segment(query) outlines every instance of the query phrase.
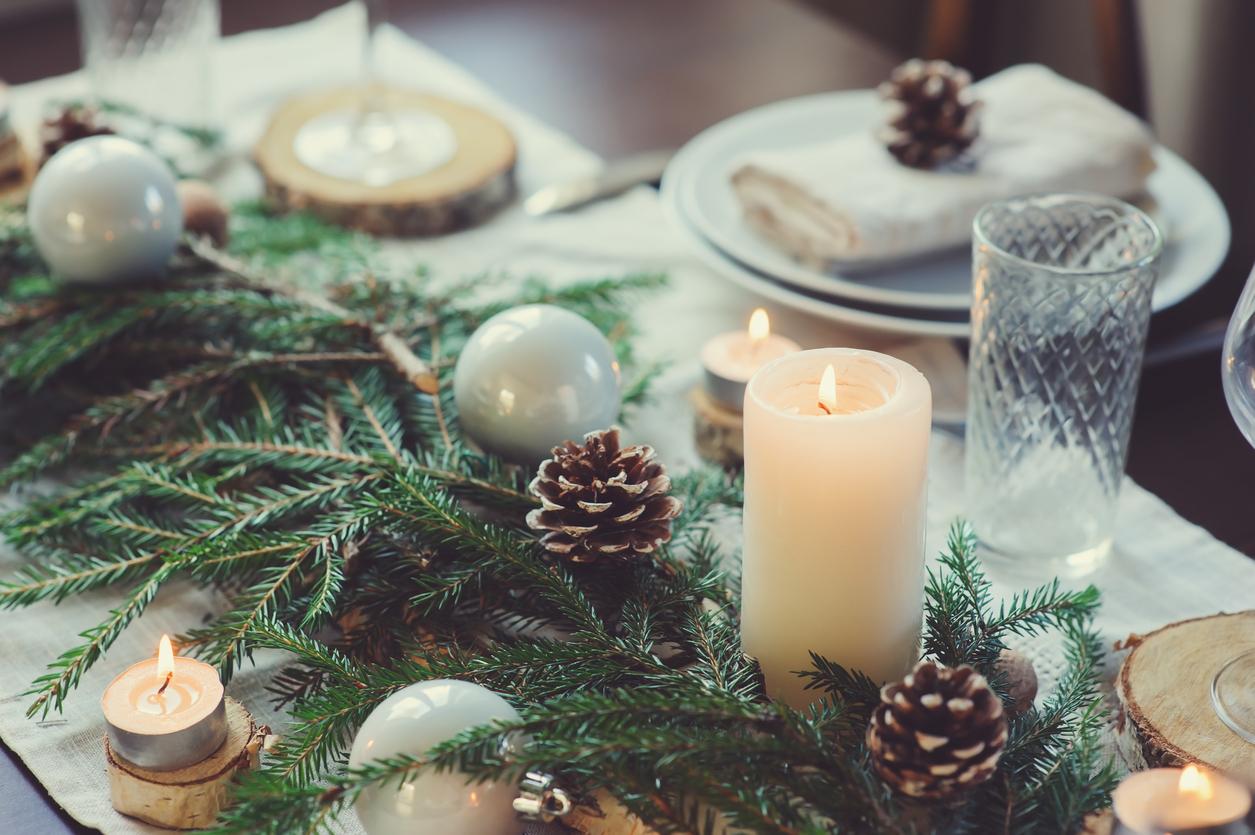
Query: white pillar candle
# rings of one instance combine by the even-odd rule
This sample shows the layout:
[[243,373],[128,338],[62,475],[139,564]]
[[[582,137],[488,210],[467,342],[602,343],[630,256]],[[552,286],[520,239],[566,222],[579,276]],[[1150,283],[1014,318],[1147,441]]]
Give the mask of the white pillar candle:
[[1112,794],[1113,809],[1118,820],[1124,827],[1138,833],[1181,832],[1222,832],[1241,823],[1251,809],[1251,793],[1240,784],[1217,773],[1205,771],[1192,763],[1184,768],[1157,768],[1133,773],[1123,780]]
[[916,660],[922,617],[927,458],[931,418],[931,391],[925,378],[909,364],[879,353],[850,349],[819,349],[787,356],[761,368],[748,384],[745,399],[745,469],[742,637],[744,649],[761,663],[769,695],[798,708],[820,697],[795,672],[811,669],[810,650],[882,683],[902,677]]
[[759,368],[780,357],[800,351],[799,345],[792,340],[771,332],[769,318],[765,309],[759,307],[751,315],[747,329],[719,334],[708,341],[702,348],[701,359],[705,374],[705,389],[712,399],[726,408],[737,411],[742,409],[745,385]]
[[140,767],[162,771],[175,770],[202,761],[220,748],[227,735],[223,686],[215,668],[192,658],[174,656],[169,636],[162,636],[157,657],[141,661],[124,670],[104,689],[102,704],[110,746],[117,755]]

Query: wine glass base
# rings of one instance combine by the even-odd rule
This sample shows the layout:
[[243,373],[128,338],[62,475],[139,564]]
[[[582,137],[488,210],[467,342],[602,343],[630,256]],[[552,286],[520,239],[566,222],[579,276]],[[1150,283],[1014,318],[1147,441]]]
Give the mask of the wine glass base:
[[368,112],[347,108],[326,113],[313,119],[301,127],[293,141],[294,152],[300,162],[319,173],[350,182],[375,187],[383,187],[427,173],[447,163],[457,151],[458,143],[452,127],[444,120],[432,113],[416,109]]
[[1041,549],[1039,540],[1016,540],[982,537],[978,528],[977,537],[982,563],[996,571],[999,577],[1008,582],[1024,585],[1037,585],[1057,578],[1069,584],[1088,582],[1106,567],[1113,549],[1113,539],[1106,538],[1085,547],[1075,548]]
[[1211,696],[1214,709],[1224,724],[1248,742],[1255,744],[1255,649],[1234,657],[1219,670],[1212,682]]

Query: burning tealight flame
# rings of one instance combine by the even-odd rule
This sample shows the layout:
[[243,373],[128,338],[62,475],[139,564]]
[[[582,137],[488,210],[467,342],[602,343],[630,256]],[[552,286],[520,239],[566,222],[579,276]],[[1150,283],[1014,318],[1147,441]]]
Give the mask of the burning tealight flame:
[[833,414],[837,405],[836,378],[834,367],[830,363],[824,371],[818,389],[818,406],[827,414]]
[[766,309],[759,308],[754,310],[750,318],[748,326],[748,334],[752,344],[758,345],[765,340],[770,334],[770,326],[769,319]]
[[1178,785],[1178,790],[1181,795],[1190,796],[1202,801],[1209,800],[1214,796],[1214,790],[1212,782],[1205,772],[1193,764],[1189,764],[1183,770]]
[[174,670],[174,656],[172,644],[169,636],[163,634],[159,644],[157,667],[158,676],[164,680],[157,692],[160,696],[168,686],[172,678]]

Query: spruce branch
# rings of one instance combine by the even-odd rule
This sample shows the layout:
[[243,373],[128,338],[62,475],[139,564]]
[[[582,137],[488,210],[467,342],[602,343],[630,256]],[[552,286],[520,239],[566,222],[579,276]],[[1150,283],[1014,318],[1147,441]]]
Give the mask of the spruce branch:
[[82,676],[107,650],[131,621],[138,617],[156,595],[162,584],[174,573],[177,563],[171,561],[153,573],[117,608],[111,611],[109,619],[81,634],[87,642],[67,651],[49,665],[49,672],[37,678],[25,695],[35,695],[35,699],[25,712],[29,718],[38,714],[44,719],[51,710],[60,710],[67,695],[79,682]]
[[[608,789],[645,822],[663,831],[700,832],[723,820],[753,830],[786,832],[1061,831],[1104,802],[1113,779],[1097,742],[1104,711],[1097,687],[1100,646],[1091,624],[1097,593],[1065,591],[1051,584],[996,602],[967,529],[956,527],[926,588],[924,650],[945,663],[973,663],[987,672],[1009,635],[1061,635],[1068,652],[1060,685],[1011,726],[1000,774],[950,807],[925,807],[895,797],[874,773],[861,733],[877,689],[867,677],[817,656],[806,674],[819,701],[801,712],[767,701],[757,665],[741,649],[735,550],[720,533],[737,525],[742,485],[711,469],[680,474],[671,487],[686,506],[666,547],[631,566],[567,567],[547,557],[522,519],[537,502],[525,489],[530,473],[473,450],[462,436],[450,382],[458,353],[484,318],[521,301],[557,303],[585,315],[607,335],[627,372],[626,404],[641,398],[656,368],[633,363],[630,301],[661,282],[648,274],[555,287],[539,280],[516,282],[485,304],[478,276],[439,284],[427,277],[381,274],[365,239],[301,215],[276,218],[253,206],[236,209],[230,253],[203,244],[162,281],[89,293],[59,286],[44,274],[21,215],[0,207],[0,367],[6,368],[6,439],[17,451],[0,478],[25,479],[57,467],[78,483],[41,482],[42,497],[0,519],[0,530],[28,562],[0,584],[0,607],[16,607],[111,587],[124,598],[33,684],[32,714],[54,710],[171,578],[218,586],[227,602],[221,614],[191,631],[194,651],[231,669],[258,649],[282,650],[291,661],[268,685],[292,724],[261,770],[245,776],[219,823],[225,832],[329,832],[361,788],[429,768],[458,768],[479,781],[547,769],[578,798]],[[436,678],[461,678],[500,692],[521,710],[520,721],[473,729],[436,749],[346,772],[344,758],[358,727],[381,702],[411,684]]]
[[287,297],[341,320],[344,325],[364,330],[369,334],[379,352],[383,354],[401,376],[419,390],[428,394],[435,393],[439,387],[437,378],[428,365],[415,354],[404,340],[395,333],[372,322],[357,317],[337,304],[316,293],[271,281],[255,273],[247,264],[215,246],[204,237],[188,237],[184,241],[194,254],[204,262],[247,283],[251,287],[268,293]]

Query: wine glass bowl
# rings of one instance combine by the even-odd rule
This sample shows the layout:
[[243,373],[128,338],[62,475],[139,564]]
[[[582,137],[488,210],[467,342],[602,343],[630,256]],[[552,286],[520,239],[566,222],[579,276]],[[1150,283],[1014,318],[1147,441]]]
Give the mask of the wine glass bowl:
[[[1236,425],[1248,442],[1255,446],[1255,269],[1248,279],[1228,326],[1223,348],[1221,371],[1225,398]],[[1255,650],[1249,650],[1233,657],[1220,668],[1213,681],[1211,695],[1214,709],[1221,720],[1240,737],[1255,745]]]

